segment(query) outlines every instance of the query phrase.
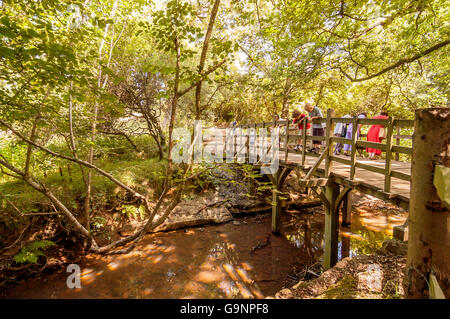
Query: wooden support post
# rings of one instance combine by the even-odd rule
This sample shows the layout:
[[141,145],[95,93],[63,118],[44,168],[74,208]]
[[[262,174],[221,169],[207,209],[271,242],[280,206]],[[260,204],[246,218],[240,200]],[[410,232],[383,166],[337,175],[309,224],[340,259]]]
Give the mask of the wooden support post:
[[273,193],[272,208],[272,232],[276,235],[280,235],[282,226],[281,217],[281,204],[280,193],[282,190],[284,182],[287,177],[292,170],[293,169],[285,167],[283,168],[280,167],[274,175],[268,175],[273,185],[275,186],[272,192]]
[[[396,145],[399,146],[400,144],[400,136],[401,130],[399,126],[397,128],[396,135],[397,133],[396,140]],[[395,160],[398,161],[399,161],[399,154],[397,151],[395,154]]]
[[302,166],[305,166],[306,154],[306,150],[307,142],[306,138],[307,134],[307,119],[306,116],[303,120],[302,140],[303,145],[302,150]]
[[332,167],[332,161],[330,156],[334,155],[333,154],[333,143],[331,139],[334,129],[334,123],[332,123],[331,118],[335,116],[335,111],[332,109],[328,109],[327,111],[326,126],[326,132],[325,137],[326,143],[326,147],[328,147],[328,150],[326,149],[323,151],[328,153],[325,158],[325,177],[328,177]]
[[389,122],[386,128],[387,129],[386,138],[386,152],[385,169],[385,173],[384,190],[386,193],[390,193],[391,183],[391,161],[392,155],[391,151],[392,151],[393,129],[393,118],[389,116]]
[[232,159],[233,157],[233,161],[237,156],[237,137],[236,133],[237,129],[237,127],[236,125],[233,131],[233,136],[234,142],[233,140],[234,145]]
[[250,196],[255,196],[256,192],[256,185],[255,180],[252,176],[254,176],[255,171],[254,170],[253,165],[250,169],[250,175],[252,175],[247,178],[248,192]]
[[275,189],[271,192],[273,192],[272,214],[272,232],[276,235],[280,235],[281,233],[281,201],[279,197],[279,189]]
[[222,153],[222,158],[225,159],[226,159],[227,142],[226,132],[226,128],[225,130],[225,134],[222,135],[222,142],[223,146]]
[[281,231],[281,201],[279,197],[279,193],[281,190],[280,182],[279,182],[282,171],[280,167],[276,172],[275,174],[269,175],[268,176],[274,186],[272,193],[273,197],[272,202],[272,232],[276,235],[280,235]]
[[408,221],[407,219],[403,225],[395,226],[393,228],[393,238],[403,242],[407,242],[408,240]]
[[350,237],[346,237],[342,236],[341,239],[341,257],[344,258],[349,257],[350,255],[350,246],[351,242]]
[[[266,140],[261,140],[261,146],[260,144],[261,150],[264,150],[264,146],[266,142]],[[262,151],[261,153],[261,155],[260,159],[262,160],[264,158],[265,154],[264,155]],[[262,128],[264,131],[265,127],[265,123],[263,120],[262,124]],[[264,135],[265,134],[261,135],[264,136]]]
[[288,159],[288,152],[289,136],[289,119],[286,119],[286,124],[285,129],[286,127],[285,134],[285,163],[287,163]]
[[254,126],[255,132],[255,138],[253,147],[253,151],[255,155],[255,163],[257,163],[259,159],[258,158],[258,150],[257,152],[258,148],[257,144],[258,142],[258,135],[257,126],[255,122]]
[[356,171],[356,163],[357,143],[357,134],[358,122],[358,118],[357,116],[353,119],[352,132],[351,152],[351,161],[350,176],[350,180],[354,180]]
[[249,131],[250,125],[247,125],[247,132],[245,141],[246,145],[246,151],[245,162],[248,163],[250,162],[250,140]]
[[342,212],[342,220],[341,224],[344,226],[348,226],[351,224],[352,200],[352,191],[349,191],[344,197],[343,201]]
[[325,187],[325,196],[330,205],[325,207],[326,212],[325,217],[325,229],[324,238],[325,242],[324,261],[323,265],[325,269],[331,268],[333,266],[337,263],[338,253],[338,241],[339,219],[339,213],[338,209],[335,209],[335,205],[339,192],[339,186],[335,182],[330,185]]
[[409,224],[408,253],[407,267],[408,273],[405,277],[406,283],[406,294],[408,298],[427,298],[429,294],[427,279],[433,272],[446,295],[450,293],[450,273],[449,269],[450,261],[450,210],[442,201],[433,182],[436,167],[440,165],[450,168],[450,108],[428,108],[416,110],[415,117],[415,131],[413,135],[413,151],[412,158]]

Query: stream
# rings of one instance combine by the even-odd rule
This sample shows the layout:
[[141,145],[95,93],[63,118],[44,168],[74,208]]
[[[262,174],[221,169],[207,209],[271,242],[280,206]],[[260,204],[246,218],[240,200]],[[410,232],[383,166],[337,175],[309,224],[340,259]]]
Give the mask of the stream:
[[[228,223],[146,235],[131,254],[106,256],[88,255],[81,262],[81,288],[68,289],[66,283],[68,274],[63,271],[50,274],[43,273],[38,277],[28,280],[11,291],[7,298],[262,298],[273,295],[282,288],[286,278],[292,271],[294,265],[320,262],[323,254],[323,238],[324,216],[321,212],[290,212],[283,214],[283,235],[278,237],[271,234],[271,217],[268,213],[238,218]],[[380,247],[385,238],[392,236],[392,227],[403,223],[407,215],[401,215],[378,212],[361,211],[352,215],[352,224],[350,228],[341,227],[339,239],[339,259],[358,254],[370,254]]]

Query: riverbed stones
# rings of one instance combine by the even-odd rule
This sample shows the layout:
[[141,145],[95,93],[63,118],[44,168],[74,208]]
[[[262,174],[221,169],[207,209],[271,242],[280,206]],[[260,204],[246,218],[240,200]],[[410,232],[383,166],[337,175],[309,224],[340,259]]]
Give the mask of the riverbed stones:
[[382,251],[386,251],[395,255],[397,255],[406,256],[408,247],[407,243],[398,240],[393,238],[394,239],[388,239],[383,242],[382,247]]
[[378,254],[368,255],[359,255],[352,258],[348,257],[343,259],[333,267],[323,273],[320,277],[307,281],[300,282],[289,289],[293,296],[286,295],[279,292],[278,297],[307,299],[314,298],[320,299],[341,298],[348,299],[377,298],[401,298],[405,295],[402,285],[404,274],[403,270],[405,266],[406,257],[387,253],[382,255]]
[[276,293],[275,296],[276,299],[289,299],[293,298],[293,295],[291,290],[287,288],[285,288]]
[[155,232],[173,230],[188,227],[190,227],[211,224],[217,224],[230,221],[234,218],[226,207],[221,206],[221,204],[216,202],[208,196],[204,196],[192,200],[184,201],[177,206],[162,225],[158,226],[155,230]]

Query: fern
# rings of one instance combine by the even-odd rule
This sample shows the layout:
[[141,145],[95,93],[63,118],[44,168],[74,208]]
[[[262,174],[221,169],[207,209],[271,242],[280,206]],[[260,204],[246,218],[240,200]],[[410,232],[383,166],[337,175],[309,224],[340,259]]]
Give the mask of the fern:
[[16,254],[14,257],[14,261],[17,263],[37,263],[39,256],[44,256],[46,255],[42,252],[47,248],[53,246],[55,246],[55,243],[51,241],[45,240],[41,240],[43,241],[35,241],[26,246],[22,248],[20,253]]

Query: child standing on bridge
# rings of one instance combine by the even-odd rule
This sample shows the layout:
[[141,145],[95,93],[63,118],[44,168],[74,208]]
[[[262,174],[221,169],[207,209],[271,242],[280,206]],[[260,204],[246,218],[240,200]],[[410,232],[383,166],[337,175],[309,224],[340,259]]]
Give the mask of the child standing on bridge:
[[[293,124],[297,123],[298,125],[299,136],[303,134],[304,122],[304,121],[308,120],[306,114],[301,113],[298,109],[294,110],[292,115],[293,117]],[[301,142],[301,138],[299,138],[297,142],[297,144],[294,148],[294,150],[301,150],[302,147]],[[311,126],[310,122],[309,124],[308,122],[306,127],[307,131]]]

